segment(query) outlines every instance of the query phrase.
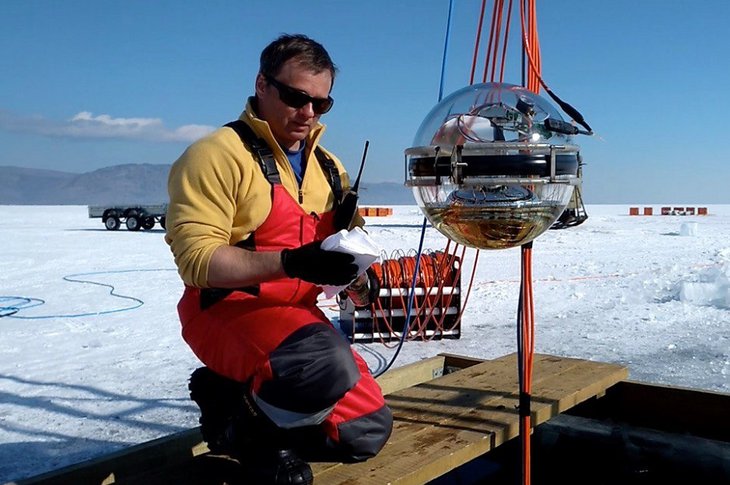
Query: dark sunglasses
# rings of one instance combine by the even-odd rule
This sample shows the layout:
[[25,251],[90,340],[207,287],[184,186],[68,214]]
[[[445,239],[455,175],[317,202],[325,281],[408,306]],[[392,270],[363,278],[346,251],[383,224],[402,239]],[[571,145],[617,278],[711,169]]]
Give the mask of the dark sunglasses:
[[333,98],[329,96],[326,98],[315,98],[300,90],[291,87],[282,83],[268,75],[264,75],[267,82],[277,88],[280,100],[287,105],[298,110],[309,103],[312,103],[313,111],[319,115],[327,113],[332,107],[334,103]]

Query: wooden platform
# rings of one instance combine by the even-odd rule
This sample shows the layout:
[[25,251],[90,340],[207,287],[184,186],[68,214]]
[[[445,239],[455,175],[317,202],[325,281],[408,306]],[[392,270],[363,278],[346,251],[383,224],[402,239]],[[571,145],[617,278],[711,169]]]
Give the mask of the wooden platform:
[[[442,355],[390,371],[378,379],[396,418],[390,441],[377,457],[359,464],[312,463],[316,485],[399,484],[424,484],[470,461],[518,435],[517,357],[513,354],[493,360],[484,361],[449,355]],[[74,483],[79,484],[146,483],[235,483],[235,463],[206,456],[207,449],[201,440],[197,429],[124,450],[116,454],[16,483],[25,484]],[[600,396],[609,388],[627,377],[627,369],[617,365],[544,355],[536,355],[533,382],[532,422],[535,426],[592,397]]]
[[[318,464],[314,467],[316,484],[423,484],[483,454],[518,435],[517,357],[513,354],[499,359],[483,362],[423,383],[388,394],[388,402],[394,412],[395,422],[393,435],[384,449],[378,456],[364,463],[345,465]],[[533,424],[537,425],[587,399],[601,394],[608,388],[627,377],[627,369],[616,365],[542,355],[537,355],[535,361],[533,384]]]

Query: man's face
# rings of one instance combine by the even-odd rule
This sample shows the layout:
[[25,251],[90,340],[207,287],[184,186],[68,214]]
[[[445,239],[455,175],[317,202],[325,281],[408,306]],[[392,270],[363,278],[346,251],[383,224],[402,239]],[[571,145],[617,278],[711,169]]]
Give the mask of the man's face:
[[[298,149],[301,141],[305,139],[319,119],[320,115],[315,112],[311,102],[297,109],[288,105],[281,100],[278,88],[268,81],[263,75],[259,74],[256,80],[256,93],[258,100],[258,115],[263,119],[268,122],[275,138],[283,148],[291,150]],[[327,98],[331,89],[332,81],[331,74],[328,69],[317,74],[297,63],[296,57],[285,62],[277,75],[273,76],[276,81],[290,87],[303,92],[314,98]]]

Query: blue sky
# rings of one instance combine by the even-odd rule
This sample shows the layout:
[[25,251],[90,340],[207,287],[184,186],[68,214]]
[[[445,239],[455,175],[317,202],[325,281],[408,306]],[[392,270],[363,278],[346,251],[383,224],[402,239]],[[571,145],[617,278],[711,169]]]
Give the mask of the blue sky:
[[[302,32],[325,44],[340,70],[333,92],[335,108],[321,120],[329,126],[324,145],[336,152],[351,171],[356,171],[366,138],[371,142],[364,182],[404,181],[403,150],[411,145],[417,128],[437,100],[449,0],[295,2],[274,0],[222,1],[0,0],[0,165],[84,172],[121,163],[172,163],[195,136],[238,117],[252,89],[261,49],[282,32]],[[688,1],[636,0],[539,0],[538,22],[545,80],[557,94],[580,110],[599,136],[577,138],[586,162],[584,192],[587,203],[729,203],[730,155],[726,138],[730,100],[727,89],[730,70],[729,2],[722,0]],[[444,90],[446,95],[468,84],[481,0],[455,0]],[[505,81],[520,84],[519,53],[514,47],[508,53]]]

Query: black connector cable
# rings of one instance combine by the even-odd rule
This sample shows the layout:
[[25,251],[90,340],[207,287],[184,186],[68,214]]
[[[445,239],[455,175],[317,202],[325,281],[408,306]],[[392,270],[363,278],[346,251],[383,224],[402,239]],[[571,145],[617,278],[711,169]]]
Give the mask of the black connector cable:
[[[577,130],[574,134],[594,135],[592,129],[585,120],[580,112],[568,103],[564,101],[549,89],[542,79],[540,77],[541,84],[550,97],[558,104],[565,113],[587,130],[588,131]],[[570,132],[565,134],[571,134]]]

